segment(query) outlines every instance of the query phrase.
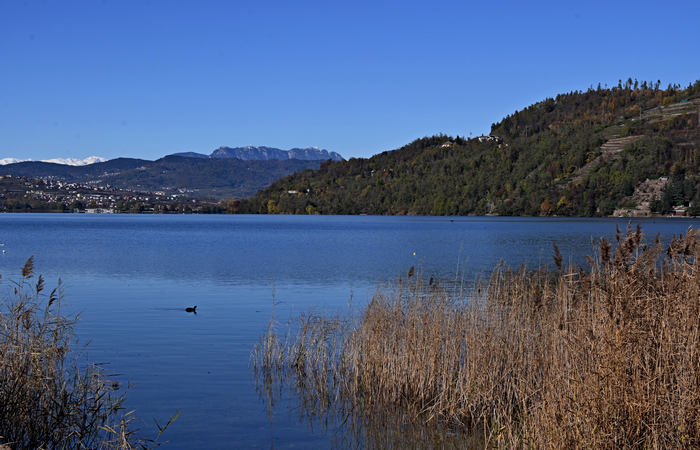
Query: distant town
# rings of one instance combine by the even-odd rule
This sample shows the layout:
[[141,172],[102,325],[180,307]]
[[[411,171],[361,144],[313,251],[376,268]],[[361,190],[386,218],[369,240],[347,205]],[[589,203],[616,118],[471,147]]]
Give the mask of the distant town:
[[93,213],[216,213],[225,212],[225,205],[212,201],[186,197],[184,192],[180,194],[167,194],[163,192],[140,192],[116,188],[108,185],[99,185],[88,183],[69,182],[61,180],[40,179],[2,175],[0,179],[0,212],[60,212]]

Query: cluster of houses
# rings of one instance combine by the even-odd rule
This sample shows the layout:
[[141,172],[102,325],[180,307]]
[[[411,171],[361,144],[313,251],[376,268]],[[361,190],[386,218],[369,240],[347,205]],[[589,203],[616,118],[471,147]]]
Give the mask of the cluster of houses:
[[6,175],[0,177],[0,197],[8,198],[28,198],[45,203],[53,203],[64,204],[77,212],[94,213],[112,213],[121,204],[131,202],[164,204],[177,200],[182,195],[174,194],[168,195],[163,192],[155,193],[148,193],[134,192],[107,186],[96,186],[92,184],[87,184],[50,179],[33,179]]

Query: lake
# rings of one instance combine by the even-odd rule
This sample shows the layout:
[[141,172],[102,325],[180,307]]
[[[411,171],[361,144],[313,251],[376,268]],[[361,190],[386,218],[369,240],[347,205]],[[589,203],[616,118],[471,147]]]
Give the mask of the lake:
[[[640,224],[651,240],[658,231],[666,241],[700,221],[684,219],[612,219],[314,216],[104,215],[2,214],[0,218],[0,240],[6,253],[0,255],[0,271],[5,287],[8,280],[18,280],[25,260],[34,255],[36,272],[43,275],[50,290],[61,277],[65,288],[65,311],[81,314],[76,333],[91,360],[105,364],[105,371],[125,385],[129,385],[127,408],[136,410],[138,426],[146,436],[154,435],[153,417],[162,422],[178,410],[181,415],[166,432],[167,448],[325,448],[335,444],[334,428],[301,418],[294,398],[281,398],[270,413],[257,391],[249,364],[250,350],[266,329],[272,313],[283,322],[300,312],[341,310],[366,303],[377,289],[405,274],[412,265],[425,276],[468,283],[487,276],[501,259],[510,266],[552,264],[552,241],[556,241],[565,260],[581,262],[601,235],[614,241],[615,227]],[[185,313],[185,307],[197,305],[197,315]]]

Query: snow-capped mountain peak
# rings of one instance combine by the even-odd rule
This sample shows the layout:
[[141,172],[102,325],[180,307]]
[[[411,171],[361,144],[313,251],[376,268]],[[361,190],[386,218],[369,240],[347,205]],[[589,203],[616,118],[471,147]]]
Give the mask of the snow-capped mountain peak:
[[4,158],[0,159],[0,165],[4,165],[17,163],[19,162],[26,161],[28,160],[22,160],[15,158]]
[[84,159],[70,158],[55,158],[41,161],[45,162],[68,165],[75,166],[80,166],[87,165],[99,162],[105,162],[107,159],[97,156],[90,156]]
[[[56,158],[41,160],[41,162],[45,162],[65,165],[78,166],[82,166],[91,164],[99,162],[103,162],[107,161],[105,158],[97,156],[90,156],[84,159],[70,158]],[[2,158],[0,161],[0,165],[14,164],[15,163],[29,161],[33,161],[33,159]]]

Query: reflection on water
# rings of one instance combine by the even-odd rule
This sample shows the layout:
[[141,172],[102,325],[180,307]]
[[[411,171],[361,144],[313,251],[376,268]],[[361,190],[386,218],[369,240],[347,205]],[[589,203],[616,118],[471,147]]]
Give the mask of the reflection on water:
[[[256,390],[267,410],[268,418],[272,419],[286,403],[286,412],[291,419],[311,430],[329,435],[332,448],[359,448],[404,449],[414,448],[471,449],[482,449],[485,445],[484,436],[477,430],[468,430],[458,425],[449,426],[436,420],[427,422],[422,418],[416,420],[416,414],[409,414],[410,404],[389,409],[379,408],[365,409],[361,405],[345,403],[339,398],[318,398],[316,391],[297,378],[284,378],[273,373],[265,372],[256,377]],[[274,424],[270,419],[271,435],[274,436]],[[290,404],[284,400],[291,398],[295,399],[294,403]],[[271,448],[275,440],[271,438]]]

